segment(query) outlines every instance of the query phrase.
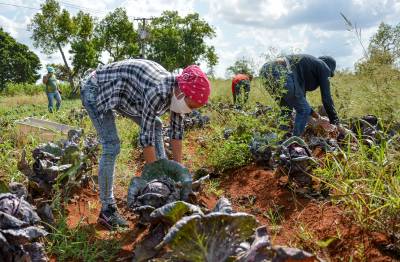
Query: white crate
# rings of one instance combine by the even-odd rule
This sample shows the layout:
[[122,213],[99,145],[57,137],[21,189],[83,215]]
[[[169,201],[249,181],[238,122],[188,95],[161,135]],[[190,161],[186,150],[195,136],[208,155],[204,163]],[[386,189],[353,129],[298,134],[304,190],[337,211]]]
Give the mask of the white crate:
[[15,122],[20,135],[24,136],[31,135],[36,135],[40,138],[46,141],[50,141],[57,138],[61,137],[65,137],[68,133],[68,131],[75,128],[70,126],[50,121],[31,117],[26,118]]

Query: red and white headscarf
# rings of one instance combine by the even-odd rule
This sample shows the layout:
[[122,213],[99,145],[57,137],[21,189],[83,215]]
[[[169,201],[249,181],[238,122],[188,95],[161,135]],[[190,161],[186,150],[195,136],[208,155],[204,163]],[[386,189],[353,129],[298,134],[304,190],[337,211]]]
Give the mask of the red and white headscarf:
[[177,76],[177,81],[180,89],[185,95],[185,96],[202,105],[206,104],[210,95],[211,91],[211,86],[206,74],[201,70],[199,66],[195,65],[190,65],[183,70],[181,74]]

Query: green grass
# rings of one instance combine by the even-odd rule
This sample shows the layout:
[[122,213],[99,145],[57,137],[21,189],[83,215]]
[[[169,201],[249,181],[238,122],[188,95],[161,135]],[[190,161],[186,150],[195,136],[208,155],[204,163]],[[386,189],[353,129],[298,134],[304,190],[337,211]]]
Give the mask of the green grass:
[[205,187],[204,189],[207,195],[215,195],[216,197],[220,197],[224,194],[224,190],[220,188],[220,181],[217,179],[210,179],[210,180],[206,182]]
[[49,253],[56,257],[58,261],[86,261],[90,262],[99,261],[113,261],[121,247],[120,242],[112,236],[118,233],[111,232],[103,239],[96,238],[98,234],[94,226],[88,226],[84,227],[80,225],[72,229],[68,228],[65,217],[63,217],[58,222],[54,230],[47,239],[47,243],[46,247]]
[[365,145],[361,145],[358,151],[354,152],[351,151],[345,152],[340,156],[335,156],[326,159],[324,167],[317,170],[315,173],[321,180],[326,182],[334,192],[334,202],[341,203],[350,210],[352,215],[362,227],[372,230],[378,230],[386,232],[390,234],[396,232],[400,231],[400,155],[398,151],[390,145],[386,143],[382,143],[381,145],[370,148]]
[[[362,116],[366,114],[374,114],[386,119],[400,121],[400,88],[398,88],[400,81],[400,73],[386,72],[382,72],[377,86],[368,75],[343,74],[339,73],[331,79],[331,92],[338,112],[341,118],[345,118]],[[211,102],[225,102],[232,103],[231,84],[231,80],[211,80],[212,87]],[[255,105],[255,102],[260,102],[267,105],[274,105],[275,103],[262,86],[260,80],[256,78],[251,83],[251,89],[249,101],[249,105]],[[322,105],[319,89],[315,91],[307,93],[307,98],[313,108],[317,108]]]

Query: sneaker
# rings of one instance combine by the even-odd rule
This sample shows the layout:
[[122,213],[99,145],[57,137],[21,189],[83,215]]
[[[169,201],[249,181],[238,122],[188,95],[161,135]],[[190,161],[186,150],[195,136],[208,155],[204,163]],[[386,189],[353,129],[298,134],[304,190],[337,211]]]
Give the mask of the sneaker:
[[107,209],[100,212],[99,217],[97,222],[102,225],[106,227],[108,230],[112,230],[121,227],[125,228],[129,226],[126,220],[119,214],[115,205],[109,205]]

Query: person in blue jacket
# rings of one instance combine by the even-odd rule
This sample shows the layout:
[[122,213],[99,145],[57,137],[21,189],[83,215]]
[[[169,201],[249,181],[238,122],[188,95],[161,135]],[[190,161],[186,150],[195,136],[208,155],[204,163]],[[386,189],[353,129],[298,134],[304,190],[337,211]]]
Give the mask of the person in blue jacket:
[[296,113],[295,121],[293,131],[293,136],[300,136],[303,132],[310,116],[318,118],[319,116],[310,106],[306,98],[306,92],[316,90],[319,86],[321,94],[322,102],[331,124],[339,125],[339,118],[335,108],[330,89],[330,77],[333,77],[336,69],[336,62],[331,56],[322,56],[317,58],[313,56],[305,54],[298,54],[294,55],[289,55],[264,64],[259,74],[263,78],[265,87],[268,91],[276,100],[282,108],[282,115],[287,116],[295,109]]

